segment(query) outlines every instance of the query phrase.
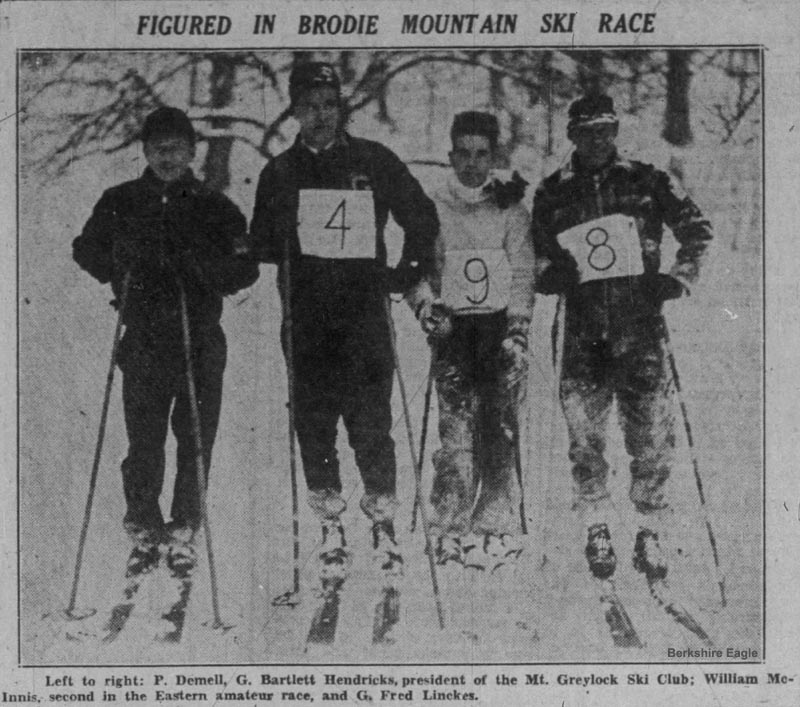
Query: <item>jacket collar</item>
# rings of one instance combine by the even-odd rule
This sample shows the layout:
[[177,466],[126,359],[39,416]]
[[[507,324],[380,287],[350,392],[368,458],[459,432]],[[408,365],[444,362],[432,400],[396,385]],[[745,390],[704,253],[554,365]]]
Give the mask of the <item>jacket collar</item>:
[[317,150],[311,147],[304,142],[298,133],[294,145],[295,149],[300,150],[304,153],[312,155],[316,157],[323,157],[336,151],[339,147],[347,146],[349,137],[344,131],[338,133],[333,142],[321,150]]
[[626,167],[630,166],[630,162],[620,156],[616,148],[613,154],[606,163],[599,167],[591,168],[587,167],[582,164],[578,155],[574,151],[569,162],[561,169],[561,179],[569,179],[577,175],[589,176],[596,175],[603,177],[613,168],[617,166],[621,166]]
[[141,178],[144,184],[152,191],[160,195],[173,195],[188,190],[195,193],[202,183],[195,176],[190,168],[179,178],[173,182],[167,183],[158,178],[153,170],[148,166],[144,171]]

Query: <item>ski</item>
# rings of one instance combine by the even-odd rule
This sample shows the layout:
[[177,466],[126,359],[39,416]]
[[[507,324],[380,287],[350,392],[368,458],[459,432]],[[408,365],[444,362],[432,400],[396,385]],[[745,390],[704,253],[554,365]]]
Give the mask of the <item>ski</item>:
[[373,645],[391,645],[395,641],[393,631],[400,619],[400,591],[396,584],[396,575],[387,573],[385,577],[379,598],[374,610],[373,631],[372,641]]
[[169,624],[169,628],[155,637],[157,641],[165,643],[179,643],[182,637],[187,608],[189,603],[193,581],[193,573],[196,566],[196,557],[193,550],[182,557],[180,562],[173,562],[170,572],[170,579],[175,583],[177,591],[177,598],[160,617]]
[[608,625],[614,643],[617,647],[632,648],[642,648],[643,644],[616,590],[614,580],[610,578],[604,579],[595,578],[599,588],[600,602],[604,610],[605,621]]
[[705,647],[713,647],[713,643],[708,634],[690,612],[677,601],[671,588],[665,578],[647,577],[650,593],[655,600],[673,620],[698,638]]
[[127,568],[125,577],[127,581],[122,593],[122,600],[113,607],[104,628],[103,643],[110,643],[115,641],[124,628],[134,609],[136,596],[145,577],[158,566],[160,557],[156,546],[150,552],[143,555],[141,547],[134,547],[130,554],[126,564]]
[[399,583],[403,574],[403,559],[396,543],[393,523],[389,520],[379,523],[375,523],[372,530],[374,555],[373,560],[378,564],[381,578],[381,587],[379,599],[374,609],[372,645],[391,645],[395,642],[394,629],[400,619],[400,596]]
[[345,581],[345,576],[323,577],[320,602],[315,611],[307,637],[306,644],[306,652],[311,645],[332,645],[335,639],[339,613],[341,594]]

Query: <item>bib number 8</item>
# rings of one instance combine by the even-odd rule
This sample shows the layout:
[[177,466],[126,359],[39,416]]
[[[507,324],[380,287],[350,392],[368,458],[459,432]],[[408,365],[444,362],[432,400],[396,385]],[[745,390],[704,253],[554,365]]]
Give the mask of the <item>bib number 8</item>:
[[588,264],[597,271],[605,271],[611,268],[616,262],[616,251],[608,244],[609,236],[608,232],[602,228],[593,228],[585,235],[586,243],[590,246],[590,250],[587,259]]
[[579,224],[557,234],[557,242],[574,257],[578,266],[580,283],[596,280],[642,275],[643,271],[642,248],[635,219],[629,215],[618,213],[608,215]]

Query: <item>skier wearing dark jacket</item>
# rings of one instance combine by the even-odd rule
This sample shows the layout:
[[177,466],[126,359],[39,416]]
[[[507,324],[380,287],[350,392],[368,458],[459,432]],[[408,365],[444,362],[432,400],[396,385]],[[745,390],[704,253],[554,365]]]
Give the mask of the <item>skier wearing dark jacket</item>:
[[[390,401],[393,382],[392,344],[385,308],[388,291],[407,289],[433,267],[433,243],[439,227],[434,206],[399,158],[380,144],[351,136],[344,131],[339,79],[331,66],[322,62],[297,66],[289,79],[293,113],[300,123],[300,132],[293,146],[270,162],[260,175],[251,230],[254,251],[263,262],[281,264],[277,282],[282,297],[288,299],[291,322],[291,359],[295,380],[296,429],[307,483],[309,504],[323,523],[323,563],[345,564],[346,554],[340,516],[345,508],[335,442],[338,419],[343,419],[364,485],[361,507],[373,521],[374,546],[380,555],[385,549],[397,559],[392,522],[396,505],[395,489],[396,471]],[[390,213],[404,232],[402,259],[396,269],[387,269],[384,230]],[[284,291],[288,274],[291,291]]]
[[148,115],[141,136],[148,165],[140,178],[110,188],[102,195],[80,236],[73,241],[74,260],[101,283],[111,283],[118,307],[126,274],[130,277],[123,318],[126,327],[116,360],[123,373],[123,398],[129,447],[122,469],[127,508],[124,525],[145,555],[152,557],[165,529],[159,503],[165,468],[164,446],[170,419],[177,442],[177,472],[168,531],[172,540],[187,545],[201,521],[195,464],[196,453],[188,398],[181,317],[180,287],[185,291],[206,475],[218,424],[227,345],[220,323],[224,296],[252,284],[258,277],[257,264],[236,255],[235,246],[246,241],[246,219],[226,196],[209,190],[193,176],[189,165],[194,156],[195,134],[187,115],[175,108],[161,108]]
[[[631,458],[629,495],[641,520],[635,563],[641,571],[666,571],[654,527],[664,526],[669,506],[664,487],[670,473],[675,441],[674,424],[664,344],[663,301],[686,295],[697,277],[702,258],[712,237],[710,226],[691,199],[679,191],[666,174],[647,164],[620,158],[615,147],[618,123],[611,98],[603,95],[576,100],[569,109],[568,135],[576,147],[570,163],[543,181],[535,194],[532,213],[532,232],[540,273],[536,288],[542,293],[563,295],[565,304],[565,326],[560,395],[567,423],[578,508],[588,512],[589,538],[587,557],[594,574],[609,576],[615,568],[615,558],[604,519],[608,465],[604,457],[607,418],[615,395],[627,450]],[[679,245],[670,273],[660,273],[660,249],[664,224],[670,228]]]

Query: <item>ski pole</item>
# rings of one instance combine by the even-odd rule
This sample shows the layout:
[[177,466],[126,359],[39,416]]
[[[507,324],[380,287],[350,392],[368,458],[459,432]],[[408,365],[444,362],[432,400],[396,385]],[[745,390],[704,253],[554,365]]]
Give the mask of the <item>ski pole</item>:
[[444,629],[445,625],[435,566],[426,507],[423,501],[422,478],[422,468],[416,453],[413,432],[406,391],[402,375],[396,339],[396,332],[392,315],[390,302],[388,298],[384,298],[384,308],[389,332],[394,365],[400,390],[411,460],[414,467],[416,490],[416,497],[426,542],[426,551],[440,630]]
[[[432,344],[430,366],[426,388],[424,403],[424,411],[422,420],[422,424],[418,466],[422,469],[424,465],[424,458],[432,395],[433,384],[435,373],[435,348]],[[410,531],[415,533],[420,500],[419,495],[415,494]]]
[[206,484],[206,468],[201,431],[201,426],[192,358],[192,347],[185,288],[182,280],[178,277],[178,285],[180,298],[181,320],[187,387],[193,436],[195,445],[195,461],[198,491],[201,521],[204,532],[208,559],[211,589],[212,606],[214,617],[213,629],[228,628],[223,622],[220,616],[216,571],[212,543],[210,523],[208,515]]
[[90,477],[89,487],[80,536],[69,603],[64,613],[71,619],[84,619],[94,614],[96,610],[92,609],[82,613],[76,613],[75,608],[85,545],[89,526],[104,439],[115,367],[123,323],[123,319],[127,300],[130,280],[130,271],[125,272],[118,301],[118,312],[104,394],[97,440]]
[[515,409],[513,415],[513,422],[514,452],[516,473],[520,491],[519,513],[520,517],[521,530],[524,535],[528,534],[525,506],[525,492],[523,480],[523,474],[521,452],[520,427],[518,409]]
[[563,354],[565,331],[565,309],[564,296],[560,294],[557,300],[555,314],[551,332],[551,342],[553,377],[552,412],[550,419],[550,451],[549,468],[539,475],[541,480],[539,492],[540,509],[537,518],[537,531],[536,536],[541,548],[540,564],[544,565],[547,561],[546,550],[546,512],[550,473],[554,465],[554,451],[556,447],[555,441],[557,426],[556,422],[561,374],[563,365]]
[[299,602],[300,580],[299,506],[295,438],[296,434],[295,415],[295,382],[293,336],[293,321],[291,305],[291,275],[289,242],[287,237],[283,245],[283,262],[281,266],[282,286],[283,292],[281,296],[284,340],[286,351],[286,359],[288,394],[288,420],[290,479],[292,503],[293,559],[293,583],[291,589],[274,598],[272,602],[273,606],[296,606]]
[[721,607],[725,607],[727,603],[725,591],[725,578],[721,571],[719,556],[716,539],[712,526],[706,500],[696,452],[694,446],[693,436],[686,406],[684,401],[677,367],[670,339],[669,331],[666,321],[664,321],[663,338],[675,388],[677,398],[683,419],[692,466],[700,503],[701,512],[706,529],[713,558],[713,566],[710,566],[710,572],[719,587]]

